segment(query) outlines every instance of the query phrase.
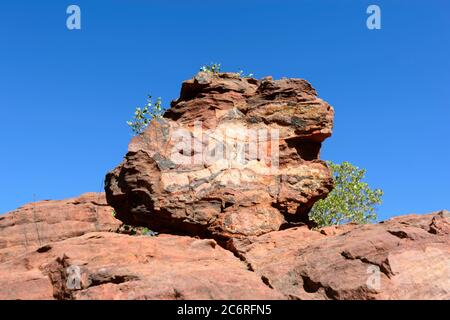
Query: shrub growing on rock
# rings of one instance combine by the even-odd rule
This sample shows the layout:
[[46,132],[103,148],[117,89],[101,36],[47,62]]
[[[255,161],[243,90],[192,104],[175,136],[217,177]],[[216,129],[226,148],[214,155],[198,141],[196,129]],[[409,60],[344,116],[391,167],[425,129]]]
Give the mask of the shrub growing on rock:
[[[214,74],[217,74],[221,72],[221,64],[217,63],[210,63],[209,65],[205,65],[199,68],[201,72],[206,72]],[[253,74],[251,73],[246,74],[243,70],[241,70],[235,73],[240,76],[242,78],[249,78],[253,77]]]
[[221,64],[215,63],[210,63],[209,65],[205,65],[200,68],[200,71],[204,72],[208,72],[211,73],[216,74],[221,72]]
[[134,118],[130,121],[127,121],[128,126],[129,126],[135,135],[140,134],[148,125],[154,118],[161,118],[163,114],[162,105],[162,101],[159,96],[155,102],[152,101],[152,97],[148,94],[147,103],[143,108],[137,107],[134,114]]
[[380,189],[371,189],[368,184],[362,181],[366,171],[355,166],[348,162],[344,162],[340,164],[336,164],[328,162],[335,181],[335,188],[330,192],[326,198],[315,203],[309,214],[310,218],[316,222],[320,226],[337,225],[348,222],[365,223],[372,222],[376,219],[375,206],[382,203],[381,198],[384,192]]

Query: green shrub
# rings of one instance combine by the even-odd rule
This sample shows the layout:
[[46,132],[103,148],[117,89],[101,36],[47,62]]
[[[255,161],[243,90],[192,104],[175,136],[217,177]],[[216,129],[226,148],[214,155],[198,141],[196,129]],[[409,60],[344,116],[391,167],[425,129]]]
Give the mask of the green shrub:
[[380,189],[371,189],[368,184],[362,181],[366,171],[357,167],[347,162],[340,164],[335,164],[329,161],[328,164],[333,174],[335,182],[335,188],[330,192],[326,198],[315,203],[309,214],[310,218],[317,223],[319,227],[331,225],[337,225],[348,222],[365,223],[372,222],[376,219],[375,206],[382,203],[381,198],[384,192]]
[[148,94],[147,103],[143,108],[137,107],[134,113],[134,117],[131,121],[127,121],[128,126],[129,126],[135,135],[140,134],[148,125],[154,118],[161,118],[163,114],[162,101],[159,96],[155,102],[152,101],[152,97]]
[[[209,65],[205,65],[200,68],[200,71],[205,72],[211,73],[213,74],[217,74],[221,72],[221,64],[219,63],[210,63]],[[245,78],[253,77],[253,73],[245,74],[243,70],[239,70],[241,71],[236,72],[240,77]]]
[[221,64],[213,63],[208,64],[210,65],[205,65],[200,68],[200,71],[205,72],[214,73],[212,74],[217,74],[221,72]]

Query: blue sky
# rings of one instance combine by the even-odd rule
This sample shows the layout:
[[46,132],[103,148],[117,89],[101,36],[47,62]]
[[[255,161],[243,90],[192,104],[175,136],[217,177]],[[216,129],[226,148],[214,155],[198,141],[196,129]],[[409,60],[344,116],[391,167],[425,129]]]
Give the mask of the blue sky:
[[[353,0],[253,1],[148,1],[144,0],[100,1],[15,1],[0,3],[0,110],[1,158],[0,212],[6,212],[32,200],[60,199],[91,191],[101,191],[104,174],[116,166],[124,155],[131,135],[126,123],[136,106],[144,103],[147,92],[161,97],[166,105],[178,96],[181,81],[190,78],[200,66],[213,61],[222,63],[223,69],[234,71],[242,69],[260,78],[267,75],[305,78],[311,82],[321,97],[334,106],[336,113],[334,135],[323,145],[322,158],[340,162],[346,160],[367,169],[367,183],[384,190],[384,203],[378,209],[380,219],[407,213],[423,213],[450,207],[450,124],[450,1]],[[69,31],[66,27],[66,7],[75,3],[81,7],[82,30]],[[382,30],[366,29],[366,8],[371,4],[380,5],[382,15]]]

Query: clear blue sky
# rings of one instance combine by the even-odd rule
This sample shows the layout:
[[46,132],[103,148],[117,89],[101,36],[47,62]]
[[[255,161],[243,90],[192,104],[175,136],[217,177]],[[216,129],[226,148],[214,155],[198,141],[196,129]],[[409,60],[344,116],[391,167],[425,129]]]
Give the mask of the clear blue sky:
[[[162,97],[166,104],[178,96],[181,81],[190,78],[202,64],[221,62],[224,69],[232,71],[243,69],[260,77],[268,75],[306,78],[311,82],[321,97],[334,106],[336,113],[334,135],[323,145],[322,158],[339,162],[346,160],[366,169],[369,185],[385,190],[384,203],[379,209],[379,218],[414,212],[421,213],[450,207],[450,1],[355,0],[251,1],[150,1],[143,0],[101,1],[15,1],[0,3],[0,110],[1,158],[0,212],[6,212],[34,199],[61,199],[89,191],[101,191],[104,174],[116,166],[124,155],[131,135],[126,123],[136,106],[144,102],[147,93]],[[366,28],[366,9],[370,3],[380,5],[382,12],[382,30],[371,31]],[[66,27],[66,7],[74,3],[81,7],[82,31],[69,31]]]

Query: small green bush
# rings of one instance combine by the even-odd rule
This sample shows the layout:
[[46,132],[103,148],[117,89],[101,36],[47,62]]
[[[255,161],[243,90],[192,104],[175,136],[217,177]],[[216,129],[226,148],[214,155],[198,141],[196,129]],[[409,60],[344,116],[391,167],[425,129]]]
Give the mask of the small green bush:
[[[221,72],[221,64],[219,63],[210,63],[209,65],[205,65],[201,67],[200,66],[200,71],[205,72],[211,73],[213,74],[217,74]],[[246,78],[253,77],[253,73],[245,74],[243,70],[239,70],[241,71],[235,72],[242,78]]]
[[309,214],[310,218],[317,223],[319,227],[333,225],[337,225],[348,222],[365,223],[374,221],[377,217],[375,210],[375,206],[381,204],[383,192],[381,189],[371,189],[368,184],[362,181],[366,171],[355,166],[348,162],[344,162],[341,164],[335,164],[329,161],[328,164],[333,174],[335,182],[335,188],[330,192],[326,198],[315,203]]
[[152,97],[148,94],[147,103],[143,108],[137,107],[134,113],[134,117],[131,121],[127,121],[128,126],[129,126],[135,135],[140,134],[148,125],[154,118],[162,118],[163,112],[162,105],[162,101],[160,97],[157,98],[155,102],[152,101]]
[[221,64],[215,63],[210,63],[209,65],[205,65],[200,68],[200,71],[205,72],[214,73],[212,74],[217,74],[221,72]]

